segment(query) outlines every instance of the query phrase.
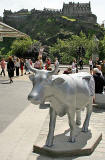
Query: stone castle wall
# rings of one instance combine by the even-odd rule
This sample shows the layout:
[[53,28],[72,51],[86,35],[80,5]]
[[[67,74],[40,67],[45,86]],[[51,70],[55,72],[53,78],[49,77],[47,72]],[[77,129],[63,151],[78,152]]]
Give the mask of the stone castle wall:
[[69,2],[69,4],[65,4],[64,2],[63,7],[63,9],[62,10],[64,15],[73,17],[77,16],[77,17],[81,16],[85,16],[93,14],[91,13],[91,9],[90,2],[88,3],[79,3]]
[[2,23],[3,19],[0,15],[0,20]]
[[8,24],[10,24],[14,22],[14,23],[18,25],[24,23],[25,20],[27,20],[27,17],[35,17],[37,18],[38,16],[42,16],[42,15],[46,17],[53,16],[58,16],[62,15],[71,17],[72,18],[80,19],[84,21],[92,23],[96,23],[97,22],[97,18],[96,16],[92,14],[91,9],[90,2],[88,3],[79,3],[69,2],[69,4],[65,4],[64,2],[62,10],[58,10],[52,9],[44,8],[44,10],[39,10],[33,9],[30,11],[27,10],[29,9],[23,9],[17,12],[13,12],[10,10],[4,10],[4,14],[3,21]]

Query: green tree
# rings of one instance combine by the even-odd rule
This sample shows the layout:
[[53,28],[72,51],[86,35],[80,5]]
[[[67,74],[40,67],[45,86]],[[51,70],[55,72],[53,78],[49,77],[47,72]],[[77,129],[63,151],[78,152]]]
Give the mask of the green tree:
[[71,48],[70,44],[70,40],[62,40],[58,39],[57,42],[58,43],[56,43],[51,47],[50,48],[49,52],[50,50],[50,57],[54,62],[54,58],[57,56],[60,60],[60,62],[68,64],[70,64],[73,59],[73,57],[71,53],[71,49],[70,46]]
[[27,37],[29,38],[23,38],[17,39],[14,41],[13,42],[11,48],[11,54],[16,55],[18,57],[23,57],[24,55],[32,44],[32,42],[31,38]]
[[103,39],[103,41],[102,39],[99,43],[99,56],[100,60],[101,60],[105,59],[105,35]]
[[[94,49],[95,49],[95,45],[93,39],[91,38],[86,37],[86,35],[82,32],[81,31],[80,35],[74,35],[70,36],[70,38],[63,40],[59,39],[58,38],[57,43],[56,43],[51,47],[50,48],[50,56],[53,61],[55,56],[61,57],[60,58],[60,59],[62,63],[66,63],[70,64],[73,60],[75,57],[78,61],[81,55],[82,57],[83,57],[85,62],[88,62],[89,59],[92,54]],[[79,48],[82,49],[80,48],[84,49],[84,54],[86,55],[82,55],[83,50],[81,50],[81,54],[78,51]]]

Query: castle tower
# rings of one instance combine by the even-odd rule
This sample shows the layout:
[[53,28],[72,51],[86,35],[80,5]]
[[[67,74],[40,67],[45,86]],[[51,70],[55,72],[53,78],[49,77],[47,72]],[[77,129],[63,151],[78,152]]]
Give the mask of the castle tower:
[[77,2],[79,3],[69,2],[69,4],[67,4],[63,3],[63,10],[62,8],[63,15],[73,17],[77,17],[84,16],[92,14],[91,11],[90,1],[89,3],[81,3]]

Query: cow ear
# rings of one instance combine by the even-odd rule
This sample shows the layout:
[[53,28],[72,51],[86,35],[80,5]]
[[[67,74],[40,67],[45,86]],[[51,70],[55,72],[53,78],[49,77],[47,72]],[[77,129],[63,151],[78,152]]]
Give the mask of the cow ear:
[[34,75],[29,75],[29,78],[32,82],[34,78]]
[[54,85],[58,85],[62,84],[65,80],[63,78],[59,77],[55,79],[54,78],[53,83]]

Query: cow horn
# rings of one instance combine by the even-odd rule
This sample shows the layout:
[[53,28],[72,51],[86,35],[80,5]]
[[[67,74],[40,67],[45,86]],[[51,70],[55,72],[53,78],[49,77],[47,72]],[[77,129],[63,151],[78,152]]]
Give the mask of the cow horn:
[[59,66],[58,64],[57,64],[54,69],[54,70],[48,72],[49,75],[57,74]]
[[26,62],[26,65],[29,70],[35,73],[37,72],[37,69],[33,68],[29,63],[30,62]]

